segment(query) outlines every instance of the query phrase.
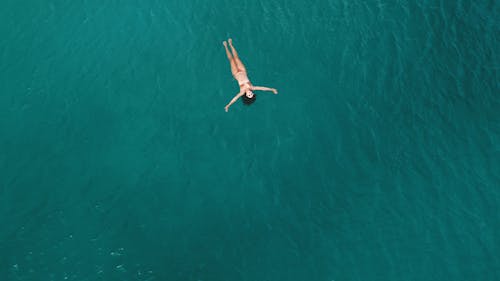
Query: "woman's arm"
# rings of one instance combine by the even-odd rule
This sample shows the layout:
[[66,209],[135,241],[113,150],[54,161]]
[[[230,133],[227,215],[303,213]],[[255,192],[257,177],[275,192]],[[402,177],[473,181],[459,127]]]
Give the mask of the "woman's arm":
[[225,107],[225,111],[228,112],[229,107],[235,102],[236,102],[239,97],[243,95],[243,92],[239,92]]
[[271,91],[275,94],[277,94],[278,93],[276,89],[272,88],[265,87],[259,86],[254,86],[250,89],[255,90],[267,91]]

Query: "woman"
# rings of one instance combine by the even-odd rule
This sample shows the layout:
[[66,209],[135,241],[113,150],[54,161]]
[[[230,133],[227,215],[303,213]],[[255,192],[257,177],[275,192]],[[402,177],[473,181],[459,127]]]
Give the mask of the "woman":
[[232,55],[228,48],[226,40],[223,43],[228,59],[230,63],[232,75],[238,82],[240,89],[239,93],[225,106],[225,111],[227,112],[229,108],[238,98],[242,97],[244,104],[249,105],[253,103],[256,99],[256,95],[251,91],[258,90],[267,91],[271,91],[275,94],[278,93],[276,89],[272,88],[257,86],[253,86],[248,78],[245,66],[243,64],[239,58],[237,52],[234,47],[232,43],[232,39],[228,39],[229,45],[231,49]]

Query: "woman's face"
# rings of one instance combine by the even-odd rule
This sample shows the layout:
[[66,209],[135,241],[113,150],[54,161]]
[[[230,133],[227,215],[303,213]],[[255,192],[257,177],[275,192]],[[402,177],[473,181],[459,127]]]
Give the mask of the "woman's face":
[[246,92],[246,96],[249,98],[253,98],[254,95],[252,91],[251,90],[247,90]]

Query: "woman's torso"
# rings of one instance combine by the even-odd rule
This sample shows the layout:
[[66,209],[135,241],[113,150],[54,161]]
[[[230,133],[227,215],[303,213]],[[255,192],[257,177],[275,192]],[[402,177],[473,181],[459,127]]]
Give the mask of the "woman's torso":
[[246,87],[250,87],[251,84],[246,72],[247,71],[238,71],[234,76],[234,77],[237,81],[240,87],[241,88]]

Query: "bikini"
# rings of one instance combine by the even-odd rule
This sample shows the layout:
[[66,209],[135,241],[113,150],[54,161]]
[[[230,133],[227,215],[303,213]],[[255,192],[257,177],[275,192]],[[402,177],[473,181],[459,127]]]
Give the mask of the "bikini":
[[234,76],[236,80],[237,80],[240,87],[246,85],[244,84],[248,84],[250,87],[250,80],[248,78],[246,71],[242,70],[236,72]]

